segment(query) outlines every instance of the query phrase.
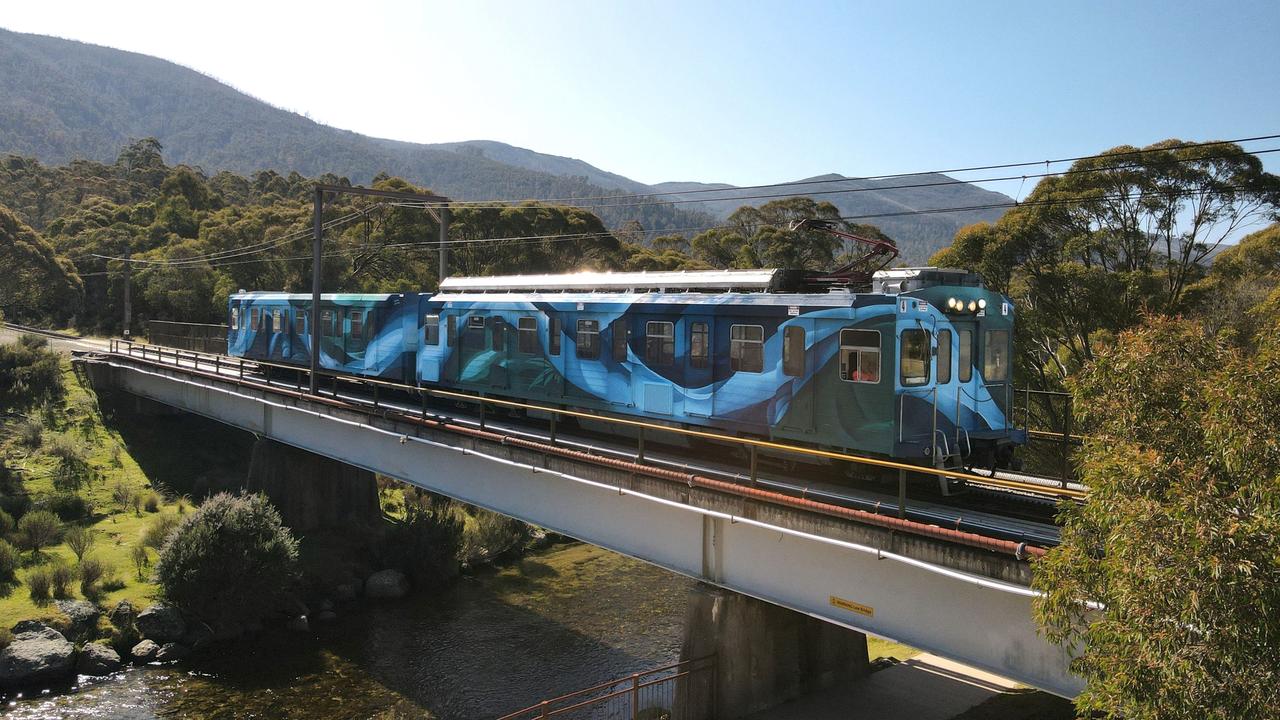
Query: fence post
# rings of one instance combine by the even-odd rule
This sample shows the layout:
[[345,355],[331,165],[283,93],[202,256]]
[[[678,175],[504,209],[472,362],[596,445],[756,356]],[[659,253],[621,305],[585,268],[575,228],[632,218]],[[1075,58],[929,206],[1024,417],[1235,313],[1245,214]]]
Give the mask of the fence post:
[[1064,403],[1065,407],[1062,440],[1062,477],[1061,486],[1065,489],[1068,483],[1069,467],[1070,436],[1072,415],[1072,398],[1067,396]]
[[757,480],[758,458],[758,449],[756,445],[752,444],[749,451],[750,462],[749,471],[749,481],[751,486],[755,486]]
[[638,716],[639,707],[638,709],[639,697],[638,698],[639,685],[639,673],[632,675],[631,700],[631,716],[632,720],[636,720]]

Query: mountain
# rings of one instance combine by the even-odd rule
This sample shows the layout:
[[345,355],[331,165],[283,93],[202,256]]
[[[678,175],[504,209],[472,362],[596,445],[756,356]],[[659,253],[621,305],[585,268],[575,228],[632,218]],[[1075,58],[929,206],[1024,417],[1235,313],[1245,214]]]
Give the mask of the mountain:
[[[676,193],[629,207],[602,207],[596,211],[611,228],[633,220],[652,231],[708,226],[727,216],[750,196],[787,193],[786,187],[755,190],[697,183],[663,183],[652,187],[575,159],[545,154],[493,141],[421,144],[371,137],[326,126],[252,97],[199,72],[154,57],[62,39],[0,30],[0,152],[35,157],[46,163],[64,163],[81,157],[110,163],[129,140],[154,136],[164,145],[167,162],[192,165],[210,174],[224,170],[246,175],[265,168],[314,176],[330,172],[364,185],[381,173],[398,176],[457,200],[594,197],[615,194]],[[835,175],[808,179],[837,182],[794,186],[794,192],[832,201],[847,215],[867,215],[977,205],[1008,201],[1007,197],[962,183],[920,188],[888,188],[932,180],[863,181]],[[908,261],[922,262],[932,251],[950,243],[956,229],[969,222],[999,218],[999,210],[867,219],[898,240]],[[953,182],[944,176],[932,176],[939,182]],[[715,202],[691,202],[711,197]]]

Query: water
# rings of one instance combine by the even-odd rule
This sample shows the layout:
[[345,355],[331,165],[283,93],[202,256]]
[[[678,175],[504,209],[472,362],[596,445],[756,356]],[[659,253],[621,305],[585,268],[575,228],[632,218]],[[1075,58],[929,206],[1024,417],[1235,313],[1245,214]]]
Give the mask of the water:
[[573,545],[538,553],[511,567],[463,578],[446,590],[392,603],[354,605],[334,623],[314,627],[311,635],[272,633],[184,666],[134,668],[84,686],[72,693],[12,701],[6,718],[315,718],[491,718],[553,696],[677,660],[686,604],[692,581],[591,546]]

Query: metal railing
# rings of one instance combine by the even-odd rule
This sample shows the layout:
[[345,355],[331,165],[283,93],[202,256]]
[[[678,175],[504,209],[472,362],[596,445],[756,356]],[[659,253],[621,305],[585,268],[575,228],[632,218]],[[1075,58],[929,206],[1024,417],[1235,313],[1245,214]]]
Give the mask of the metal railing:
[[147,336],[151,343],[164,346],[210,353],[227,354],[227,337],[228,327],[224,325],[152,320],[147,322]]
[[701,720],[715,717],[715,655],[675,663],[603,683],[541,702],[503,716],[498,720],[540,720],[546,718],[562,718],[566,720]]

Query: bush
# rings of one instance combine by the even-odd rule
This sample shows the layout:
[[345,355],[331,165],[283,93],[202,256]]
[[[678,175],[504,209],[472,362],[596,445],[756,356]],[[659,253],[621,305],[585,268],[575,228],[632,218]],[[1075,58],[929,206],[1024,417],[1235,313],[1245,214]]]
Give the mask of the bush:
[[83,487],[97,480],[99,476],[96,470],[90,465],[84,445],[67,434],[59,434],[48,444],[47,453],[58,461],[54,470],[53,483],[55,488],[69,492],[77,492]]
[[101,591],[105,593],[115,592],[124,588],[127,586],[127,582],[118,576],[112,576],[103,581],[101,585]]
[[12,544],[5,540],[0,540],[0,580],[6,581],[10,581],[14,579],[17,569],[20,567],[21,561],[19,552]]
[[140,582],[146,580],[145,571],[151,564],[150,556],[145,545],[140,544],[134,546],[131,552],[131,557],[136,569],[137,577]]
[[61,529],[61,523],[56,515],[46,510],[38,510],[28,513],[22,517],[18,524],[17,534],[21,548],[32,551],[33,558],[41,549],[57,542]]
[[136,494],[134,490],[122,481],[117,481],[112,488],[112,500],[119,508],[120,512],[125,512],[133,503]]
[[459,556],[464,561],[469,562],[495,556],[528,540],[530,526],[517,520],[487,510],[479,509],[475,514],[472,522],[466,528],[463,534]]
[[58,353],[48,348],[45,339],[32,335],[23,335],[19,342],[0,345],[0,407],[23,408],[35,406],[45,402],[61,400],[65,390],[62,379],[61,359]]
[[93,504],[85,498],[75,493],[60,493],[41,503],[41,508],[56,514],[63,522],[73,522],[90,518],[94,510]]
[[157,515],[152,521],[143,535],[142,542],[144,546],[153,548],[158,550],[162,548],[173,531],[179,526],[181,519],[175,515]]
[[114,570],[110,565],[103,562],[93,556],[88,556],[81,561],[78,568],[81,594],[87,598],[96,596],[98,591],[97,584],[103,577]]
[[145,510],[150,513],[154,513],[158,512],[161,501],[160,497],[154,492],[148,494],[145,500]]
[[74,526],[67,531],[64,538],[65,542],[76,557],[78,562],[82,562],[86,553],[93,546],[95,539],[93,530],[80,526]]
[[386,565],[402,570],[419,586],[455,575],[458,567],[458,556],[464,524],[450,506],[450,500],[434,495],[412,496],[405,494],[405,518],[391,527],[383,538],[380,555]]
[[263,495],[232,495],[221,493],[210,498],[185,518],[163,546],[156,567],[156,575],[165,599],[210,623],[226,621],[242,622],[258,618],[278,608],[283,594],[291,588],[298,575],[298,544],[290,531],[282,525],[277,511]]
[[73,568],[61,561],[56,561],[50,565],[49,570],[52,596],[56,599],[66,599],[71,597],[71,587],[77,574]]
[[18,440],[22,445],[32,449],[39,448],[43,442],[44,425],[38,418],[28,418],[19,422],[17,426],[16,432]]
[[28,585],[30,598],[38,605],[46,604],[50,599],[51,579],[51,574],[49,568],[45,567],[39,567],[32,570],[28,575],[26,580]]
[[14,532],[16,528],[16,523],[11,515],[3,509],[0,509],[0,536],[7,536]]

